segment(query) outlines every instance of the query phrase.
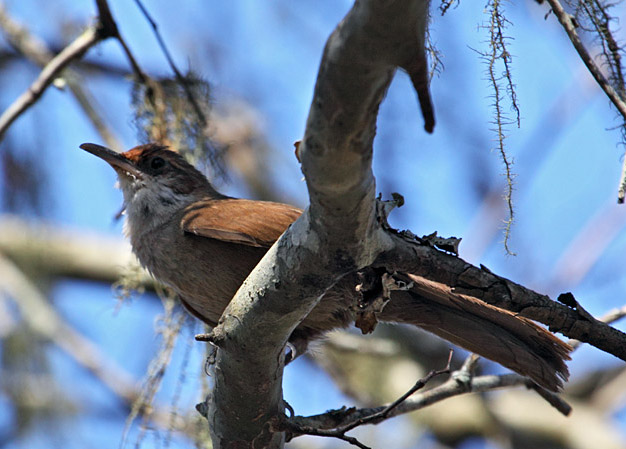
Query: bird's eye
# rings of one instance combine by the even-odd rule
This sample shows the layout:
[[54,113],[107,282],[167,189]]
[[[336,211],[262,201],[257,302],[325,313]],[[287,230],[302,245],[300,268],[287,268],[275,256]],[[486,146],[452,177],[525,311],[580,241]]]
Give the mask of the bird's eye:
[[165,161],[163,158],[159,157],[154,157],[150,162],[150,166],[153,170],[157,170],[160,169],[165,166]]

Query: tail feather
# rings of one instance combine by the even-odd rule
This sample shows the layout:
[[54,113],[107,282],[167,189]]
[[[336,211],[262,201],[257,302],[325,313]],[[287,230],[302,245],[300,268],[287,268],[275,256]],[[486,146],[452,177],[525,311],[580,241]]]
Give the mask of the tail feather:
[[532,321],[514,313],[488,304],[474,297],[455,293],[448,286],[427,280],[416,275],[407,275],[413,283],[413,287],[408,291],[396,291],[379,318],[384,321],[402,322],[416,325],[470,351],[497,362],[512,370],[529,377],[538,384],[552,391],[557,391],[569,374],[565,361],[570,359],[569,354],[571,347]]

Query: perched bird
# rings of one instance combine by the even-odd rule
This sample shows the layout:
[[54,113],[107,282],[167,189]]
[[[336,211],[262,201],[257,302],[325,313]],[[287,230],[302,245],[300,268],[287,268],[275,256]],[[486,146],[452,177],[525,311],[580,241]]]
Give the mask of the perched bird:
[[[215,326],[225,308],[240,286],[268,249],[302,212],[299,208],[280,203],[231,198],[216,191],[206,177],[176,153],[158,144],[141,145],[120,154],[99,145],[86,143],[81,148],[103,159],[115,169],[124,198],[126,219],[125,232],[139,261],[158,280],[174,289],[181,301],[192,314],[209,325]],[[378,315],[378,320],[416,325],[468,350],[497,362],[531,379],[545,388],[556,391],[569,374],[564,361],[569,359],[570,347],[534,322],[470,296],[460,295],[418,276],[408,273],[400,273],[413,284],[407,291],[392,291],[390,300]],[[360,295],[354,288],[359,282],[356,273],[345,277],[328,292],[291,335],[290,342],[299,348],[306,347],[307,342],[332,329],[345,327],[355,321],[355,306]]]

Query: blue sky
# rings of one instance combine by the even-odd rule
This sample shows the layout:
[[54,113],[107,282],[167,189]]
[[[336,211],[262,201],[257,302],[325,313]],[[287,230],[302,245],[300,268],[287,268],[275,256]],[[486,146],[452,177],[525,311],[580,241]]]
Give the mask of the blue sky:
[[[626,277],[621,269],[626,248],[626,208],[614,204],[623,154],[616,115],[582,66],[553,16],[545,19],[546,7],[529,2],[505,5],[509,17],[514,79],[521,110],[522,128],[508,127],[506,149],[515,160],[516,188],[514,195],[516,219],[510,242],[518,257],[504,255],[500,220],[506,218],[504,209],[492,216],[479,215],[485,191],[495,191],[497,200],[504,193],[501,161],[494,147],[490,88],[475,49],[485,49],[486,32],[478,27],[487,20],[480,7],[463,1],[442,18],[433,10],[432,40],[443,54],[444,71],[431,84],[438,124],[433,135],[425,134],[415,95],[405,74],[398,72],[381,109],[375,146],[375,175],[384,197],[397,190],[405,196],[406,205],[391,216],[392,225],[423,235],[437,230],[440,235],[463,237],[461,256],[521,283],[553,295],[569,290],[595,315],[624,304]],[[346,1],[258,2],[252,0],[224,2],[187,1],[173,8],[170,3],[147,4],[180,68],[192,67],[213,84],[215,103],[241,99],[251,104],[263,119],[260,125],[277,151],[271,166],[278,185],[302,206],[306,205],[306,191],[291,144],[302,136],[321,54],[327,36],[352,4]],[[121,224],[111,220],[121,204],[121,193],[113,189],[115,174],[107,165],[78,149],[80,143],[101,141],[68,92],[49,89],[39,103],[15,123],[7,138],[19,142],[20,150],[38,156],[47,168],[49,205],[45,218],[57,224],[121,236]],[[118,310],[109,286],[63,281],[52,288],[52,299],[70,324],[101,345],[107,354],[139,379],[159,344],[151,329],[161,306],[155,301],[139,297]],[[62,427],[59,447],[110,447],[118,444],[125,416],[114,399],[61,352],[51,349],[52,369],[60,379],[75,379],[75,398],[89,413],[80,412]],[[59,45],[58,32],[61,22],[89,23],[94,13],[92,2],[8,0],[7,10],[42,38]],[[351,402],[335,389],[321,370],[302,359],[285,372],[285,396],[299,414],[312,414]],[[121,31],[143,67],[149,74],[171,75],[148,25],[131,1],[111,0],[110,4]],[[100,76],[87,79],[87,86],[127,148],[138,144],[129,105],[130,83]],[[597,238],[609,232],[600,226],[610,220],[616,233],[585,275],[574,284],[554,280],[564,253],[583,263],[593,252]],[[27,64],[12,67],[12,77],[2,77],[0,107],[5,108],[36,77],[37,69]],[[587,347],[571,363],[574,376],[580,376],[590,364],[618,365],[614,358]],[[179,343],[160,398],[164,401],[175,391],[180,367],[190,333],[186,332]],[[127,67],[118,44],[109,40],[87,54],[87,59]],[[572,241],[598,212],[605,214],[589,232],[589,247],[566,254]],[[11,442],[8,448],[49,447],[44,427],[30,439]],[[191,378],[200,377],[201,351],[195,349],[187,369]],[[183,395],[186,402],[197,401],[196,382],[189,382]],[[247,194],[243,186],[231,183],[220,187],[231,194]],[[0,428],[11,419],[0,411]],[[175,440],[170,447],[188,447],[184,441]],[[402,419],[388,428],[406,427]],[[137,344],[129,352],[128,340]]]

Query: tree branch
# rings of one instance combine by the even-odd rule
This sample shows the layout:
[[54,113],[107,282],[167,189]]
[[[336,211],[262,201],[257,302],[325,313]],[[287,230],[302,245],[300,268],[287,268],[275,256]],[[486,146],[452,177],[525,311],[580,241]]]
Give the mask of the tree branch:
[[[21,267],[26,267],[28,272],[35,272],[51,278],[58,277],[67,277],[112,283],[120,279],[124,267],[130,265],[135,259],[127,242],[119,238],[112,238],[75,229],[73,230],[61,229],[51,225],[30,223],[11,215],[0,215],[0,252]],[[142,278],[144,285],[151,285],[154,281],[145,273]]]
[[422,393],[415,393],[432,377],[437,374],[441,374],[450,370],[432,371],[424,378],[419,380],[411,390],[389,405],[370,408],[344,408],[337,410],[332,410],[319,415],[306,417],[298,416],[287,419],[283,424],[289,430],[291,438],[306,434],[340,438],[346,440],[346,432],[364,424],[377,424],[389,418],[418,410],[448,398],[472,392],[486,392],[505,387],[518,386],[525,386],[534,390],[551,405],[564,415],[568,415],[571,411],[571,406],[556,395],[537,386],[526,378],[517,374],[493,375],[474,377],[473,372],[479,357],[472,354],[466,360],[460,369],[452,373],[447,381],[442,384]]
[[604,92],[617,109],[625,122],[626,120],[626,103],[613,88],[605,77],[600,69],[595,63],[582,42],[576,31],[576,26],[572,19],[572,16],[565,11],[559,0],[546,0],[553,12],[564,29],[583,62],[587,67],[589,71]]
[[[621,307],[613,309],[597,319],[599,321],[607,324],[607,325],[619,320],[625,316],[626,316],[626,306],[621,306]],[[574,350],[578,348],[583,342],[579,340],[572,339],[568,342]]]
[[[583,62],[597,83],[617,109],[623,120],[623,126],[626,126],[626,101],[620,95],[611,85],[593,59],[582,42],[576,31],[577,26],[574,21],[572,16],[565,11],[559,0],[547,0],[553,12],[564,29]],[[620,178],[618,190],[618,203],[623,203],[626,196],[626,160],[624,161]]]
[[271,448],[283,447],[284,434],[273,429],[274,420],[283,414],[282,388],[283,348],[291,332],[317,303],[321,297],[341,276],[371,263],[378,252],[390,246],[389,237],[376,221],[375,186],[371,168],[373,142],[377,112],[397,66],[410,67],[413,72],[427,69],[424,53],[424,34],[428,17],[428,0],[386,2],[358,1],[328,40],[322,60],[300,154],[310,196],[310,206],[269,251],[244,283],[227,308],[214,332],[214,342],[219,348],[216,359],[214,395],[209,407],[208,418],[215,449],[237,445],[243,447],[261,446]]
[[135,0],[135,2],[144,16],[151,26],[156,37],[159,45],[167,60],[170,67],[174,73],[177,80],[183,88],[188,101],[191,104],[198,119],[203,126],[207,126],[207,118],[198,103],[192,91],[189,87],[189,80],[179,71],[159,31],[157,22],[152,18],[147,9],[140,0]]
[[[59,77],[62,71],[73,61],[81,58],[87,50],[96,45],[101,41],[110,37],[115,37],[121,44],[137,77],[143,82],[147,79],[120,34],[109,8],[107,0],[95,0],[98,11],[98,23],[94,26],[88,28],[71,43],[47,63],[37,78],[25,92],[9,106],[0,117],[0,141],[11,124],[38,100],[52,82]],[[39,64],[43,61],[43,57],[38,57]]]
[[[22,25],[13,20],[8,14],[3,4],[0,4],[0,26],[4,31],[11,45],[24,56],[42,68],[46,66],[54,57],[53,52],[47,47],[46,43],[42,41],[32,34]],[[95,107],[96,101],[90,94],[87,88],[83,87],[79,79],[79,74],[74,70],[69,67],[66,67],[63,77],[75,98],[87,116],[106,143],[109,148],[120,148],[121,144],[115,135],[108,127],[103,118]]]
[[393,237],[394,247],[381,254],[373,265],[401,272],[408,272],[448,286],[456,293],[469,295],[501,308],[509,310],[546,325],[554,332],[559,332],[568,337],[586,342],[621,359],[626,361],[626,334],[596,319],[589,318],[575,309],[552,300],[546,295],[541,294],[493,273],[484,266],[476,267],[453,255],[446,254],[430,246],[421,244],[398,233]]
[[105,37],[113,37],[117,39],[121,46],[132,68],[135,75],[141,83],[146,83],[147,78],[137,62],[125,41],[122,37],[115,21],[111,13],[107,0],[95,0],[99,15],[99,21],[98,28],[101,34]]
[[[476,267],[459,258],[395,235],[393,239],[395,246],[382,254],[375,262],[374,266],[384,266],[392,270],[410,272],[450,286],[457,292],[477,297],[491,304],[510,310],[547,325],[554,331],[561,332],[572,339],[584,341],[621,359],[625,358],[626,335],[610,326],[611,317],[591,320],[580,315],[578,311],[493,273],[484,267]],[[121,268],[130,265],[134,258],[127,243],[119,239],[85,233],[78,230],[64,231],[48,225],[27,223],[13,215],[0,216],[0,252],[21,266],[36,270],[49,277],[71,277],[113,283],[120,279]],[[154,289],[154,281],[145,272],[141,277],[141,285]]]
[[38,100],[46,89],[69,63],[73,60],[79,58],[90,48],[98,43],[102,39],[95,27],[90,27],[77,38],[46,65],[37,78],[25,92],[8,107],[0,117],[0,140],[8,128],[17,118]]
[[[133,411],[132,418],[138,414],[137,407],[141,407],[142,417],[162,429],[170,432],[174,429],[189,438],[193,437],[195,429],[185,426],[172,424],[172,411],[165,405],[155,401],[152,389],[158,389],[158,384],[154,387],[154,381],[147,383],[142,387],[112,359],[102,352],[99,347],[84,336],[63,320],[43,295],[13,262],[4,257],[0,249],[0,306],[4,304],[2,292],[13,299],[22,317],[19,325],[26,325],[37,337],[53,343],[98,380],[129,409]],[[168,361],[161,360],[166,356],[159,354],[159,362],[167,365]],[[181,422],[189,423],[194,417],[188,416]],[[170,332],[178,333],[179,329],[169,329]],[[158,363],[156,359],[152,363]],[[50,400],[56,400],[53,396]],[[147,407],[149,411],[143,410]]]

